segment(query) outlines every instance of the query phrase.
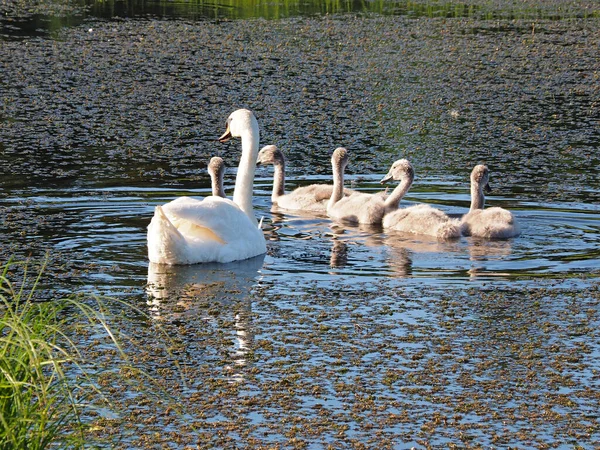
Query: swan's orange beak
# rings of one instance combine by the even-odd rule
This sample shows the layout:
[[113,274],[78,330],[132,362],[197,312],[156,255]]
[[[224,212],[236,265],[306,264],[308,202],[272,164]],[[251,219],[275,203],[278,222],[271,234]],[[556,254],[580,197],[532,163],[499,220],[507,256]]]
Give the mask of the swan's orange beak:
[[218,138],[218,141],[222,143],[227,142],[232,137],[229,125],[229,123],[228,121],[226,128],[226,130],[222,136]]

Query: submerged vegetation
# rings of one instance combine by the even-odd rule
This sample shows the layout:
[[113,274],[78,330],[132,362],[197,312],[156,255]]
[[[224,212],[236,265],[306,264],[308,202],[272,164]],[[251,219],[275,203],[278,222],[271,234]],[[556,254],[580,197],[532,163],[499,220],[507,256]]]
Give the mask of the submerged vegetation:
[[[0,270],[0,450],[39,450],[47,448],[78,448],[90,442],[90,433],[95,432],[90,420],[103,411],[105,416],[111,403],[105,391],[114,379],[125,386],[131,378],[138,384],[140,377],[145,381],[143,390],[148,394],[153,383],[143,372],[132,366],[118,339],[126,336],[110,328],[108,320],[111,316],[106,304],[96,298],[90,303],[88,298],[74,295],[54,300],[39,301],[39,285],[45,262],[31,279],[28,264],[9,261]],[[110,356],[110,365],[101,364],[102,358],[96,360],[90,347],[81,343],[81,333],[95,335],[104,355]],[[13,281],[18,272],[20,278],[18,282]]]

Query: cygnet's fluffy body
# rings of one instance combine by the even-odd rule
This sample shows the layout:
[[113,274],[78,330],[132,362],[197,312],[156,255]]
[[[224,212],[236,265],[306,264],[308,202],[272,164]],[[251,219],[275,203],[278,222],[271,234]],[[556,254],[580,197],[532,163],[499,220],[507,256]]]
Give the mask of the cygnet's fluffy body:
[[485,202],[484,189],[489,190],[489,171],[486,165],[477,165],[473,170],[471,174],[471,207],[469,212],[462,217],[461,222],[461,230],[463,235],[478,237],[489,239],[504,239],[518,236],[520,233],[520,227],[511,211],[498,207],[484,209]]
[[[427,235],[436,237],[441,240],[459,238],[461,234],[459,223],[457,220],[451,219],[444,212],[429,205],[423,204],[419,204],[406,208],[396,209],[386,214],[382,222],[383,227],[387,229],[405,233]],[[406,160],[400,160],[400,162],[396,162],[381,182],[385,182],[391,179],[400,180],[405,183],[407,192],[414,180],[414,170],[411,164]]]
[[410,207],[399,209],[388,214],[384,218],[382,224],[384,228],[406,233],[426,235],[433,236],[440,240],[456,239],[461,236],[460,222],[456,219],[451,219],[446,213],[427,204],[418,204]]
[[342,222],[365,224],[381,224],[384,215],[398,208],[398,204],[410,186],[409,182],[403,178],[401,173],[409,162],[405,160],[396,161],[388,173],[390,179],[401,180],[400,184],[387,197],[385,192],[375,194],[357,193],[347,197],[342,196],[344,170],[348,162],[348,154],[345,148],[337,148],[332,157],[332,164],[334,183],[334,191],[328,203],[327,212],[332,219]]
[[[313,184],[299,187],[287,194],[285,192],[285,158],[283,152],[274,145],[267,145],[260,150],[258,157],[258,165],[274,165],[274,176],[273,189],[271,198],[274,207],[287,210],[318,212],[326,212],[327,204],[333,192],[333,185]],[[352,195],[355,191],[348,189],[344,189],[344,196]]]

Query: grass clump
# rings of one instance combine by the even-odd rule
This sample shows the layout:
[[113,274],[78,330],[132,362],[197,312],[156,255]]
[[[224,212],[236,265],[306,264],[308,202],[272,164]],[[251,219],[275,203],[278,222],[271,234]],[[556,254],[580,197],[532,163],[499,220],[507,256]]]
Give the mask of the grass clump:
[[[105,322],[104,315],[82,302],[81,297],[73,296],[58,300],[46,301],[36,301],[35,296],[43,270],[44,264],[32,281],[28,280],[27,263],[9,262],[0,268],[0,450],[19,449],[35,450],[58,446],[62,448],[78,448],[83,446],[85,426],[82,419],[85,409],[91,407],[90,397],[98,398],[99,390],[86,369],[86,363],[75,344],[67,334],[73,316],[84,317],[90,326],[103,329],[108,335],[113,345],[122,353],[118,343]],[[17,286],[9,279],[13,271],[23,272]]]

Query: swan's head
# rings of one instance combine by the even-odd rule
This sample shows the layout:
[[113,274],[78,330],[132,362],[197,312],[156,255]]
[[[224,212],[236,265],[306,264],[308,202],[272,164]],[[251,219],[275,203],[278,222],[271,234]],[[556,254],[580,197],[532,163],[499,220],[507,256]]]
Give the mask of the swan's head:
[[284,156],[282,152],[274,145],[267,145],[262,148],[259,153],[258,156],[257,164],[262,165],[276,165],[284,163]]
[[224,160],[220,157],[212,157],[208,165],[207,169],[212,178],[213,177],[220,179],[224,176],[225,167]]
[[348,152],[345,148],[339,147],[333,153],[331,160],[333,167],[339,170],[343,171],[347,165],[348,161]]
[[481,164],[476,166],[475,166],[471,173],[471,183],[483,189],[487,192],[491,192],[491,189],[489,185],[489,170],[487,166]]
[[414,178],[414,170],[410,162],[406,159],[401,159],[394,162],[386,175],[385,175],[380,182],[383,184],[393,179],[393,180],[398,181],[406,179],[412,181]]
[[235,111],[228,117],[226,125],[226,131],[218,140],[221,142],[226,142],[233,137],[240,137],[250,130],[258,130],[258,123],[253,113],[246,109],[240,109]]

